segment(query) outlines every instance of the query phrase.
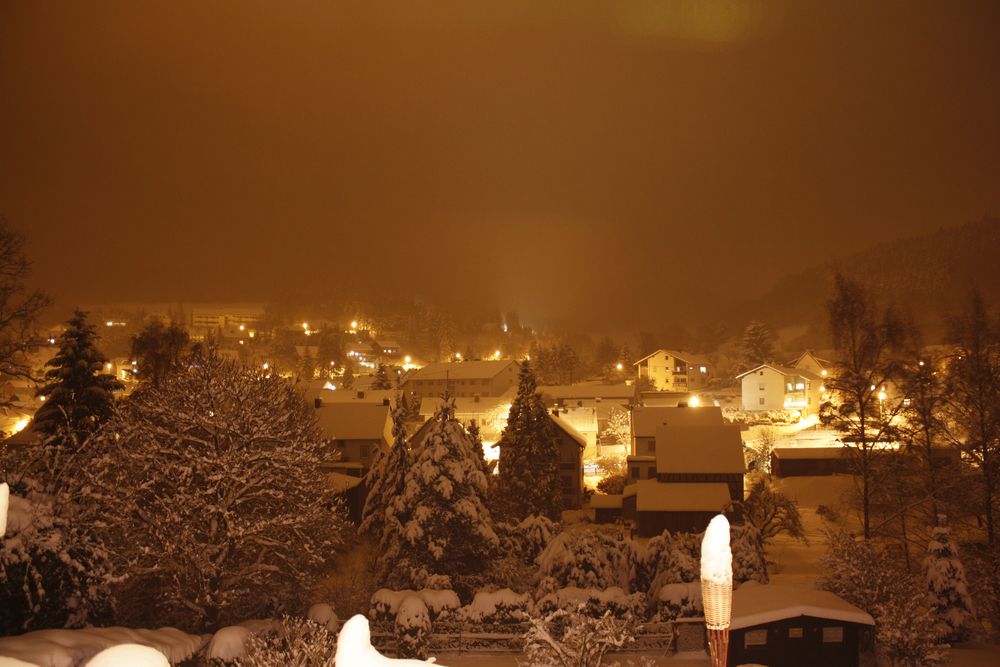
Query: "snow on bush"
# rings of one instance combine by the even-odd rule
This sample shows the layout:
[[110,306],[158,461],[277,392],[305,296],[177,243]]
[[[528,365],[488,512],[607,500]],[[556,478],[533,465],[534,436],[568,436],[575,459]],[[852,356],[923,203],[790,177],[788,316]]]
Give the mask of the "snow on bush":
[[371,600],[370,615],[375,622],[385,623],[395,619],[402,601],[411,596],[421,599],[426,606],[433,619],[448,616],[460,608],[460,601],[455,591],[447,590],[423,589],[416,591],[407,589],[396,591],[382,588],[374,593]]
[[339,620],[331,605],[327,603],[318,603],[311,606],[307,614],[307,618],[323,626],[329,630],[335,632],[339,629]]
[[397,656],[401,658],[415,658],[422,659],[426,658],[427,647],[432,629],[430,615],[424,602],[419,596],[411,595],[401,600],[394,624],[397,643]]
[[127,581],[118,599],[120,614],[130,619],[157,619],[200,629],[211,628],[243,618],[274,615],[284,609],[303,607],[306,590],[300,583],[319,578],[338,544],[344,524],[343,510],[319,467],[326,453],[313,411],[289,382],[271,373],[209,355],[194,357],[186,368],[120,402],[110,420],[86,444],[87,459],[81,464],[95,521],[100,521],[102,538]]
[[649,592],[650,597],[655,597],[661,588],[667,584],[697,581],[699,577],[699,541],[696,535],[685,533],[672,534],[665,530],[661,535],[651,538],[643,551],[635,585],[635,589]]
[[681,618],[700,617],[703,613],[701,584],[699,580],[694,582],[678,583],[671,583],[663,585],[659,590],[655,598],[656,619],[660,621],[671,621]]
[[238,625],[224,627],[215,632],[210,641],[206,651],[206,657],[211,660],[232,661],[245,655],[245,643],[252,631],[247,627]]
[[189,659],[206,643],[203,637],[188,634],[173,628],[162,628],[157,630],[133,629],[118,627],[88,628],[73,630],[41,630],[10,637],[0,637],[0,656],[22,660],[28,663],[50,667],[77,667],[107,648],[122,644],[137,644],[150,647],[163,654],[171,664],[177,664]]
[[508,545],[527,561],[533,561],[549,544],[560,531],[560,526],[544,515],[529,515],[515,525],[503,524],[503,529],[506,545]]
[[975,609],[967,584],[964,566],[959,558],[957,547],[951,540],[950,529],[944,525],[944,516],[939,519],[940,525],[934,528],[923,564],[924,580],[928,589],[927,602],[936,621],[935,628],[941,641],[952,642],[966,640],[975,633],[976,617]]
[[723,407],[723,417],[728,423],[751,425],[770,425],[774,424],[785,425],[798,423],[801,417],[799,411],[778,410],[756,411],[747,411],[739,408]]
[[572,587],[605,589],[615,587],[628,590],[634,577],[635,549],[631,539],[614,531],[593,527],[564,531],[555,537],[536,559],[541,580],[538,592],[543,595],[561,588]]
[[646,600],[642,593],[629,595],[623,589],[616,587],[605,589],[566,587],[545,595],[537,603],[538,610],[543,614],[559,609],[570,611],[596,618],[609,614],[616,618],[626,618],[640,612],[645,608]]
[[525,593],[516,593],[508,588],[495,591],[480,591],[476,593],[471,603],[461,609],[458,616],[462,620],[478,624],[499,624],[516,623],[528,620],[533,609],[533,604],[529,595]]
[[924,607],[919,595],[906,597],[902,596],[893,598],[877,607],[873,615],[876,621],[876,639],[879,649],[889,660],[891,667],[933,667],[940,664],[946,660],[947,654],[945,647],[936,643],[934,630],[935,620],[929,610]]
[[252,632],[246,640],[244,655],[236,660],[234,664],[241,667],[335,667],[336,635],[321,624],[312,620],[293,617],[284,617],[279,625],[269,631]]
[[539,618],[532,618],[530,630],[526,633],[524,652],[527,659],[523,664],[529,667],[601,667],[608,652],[621,649],[634,642],[634,629],[631,619],[617,619],[609,613],[596,619],[582,612],[559,609]]

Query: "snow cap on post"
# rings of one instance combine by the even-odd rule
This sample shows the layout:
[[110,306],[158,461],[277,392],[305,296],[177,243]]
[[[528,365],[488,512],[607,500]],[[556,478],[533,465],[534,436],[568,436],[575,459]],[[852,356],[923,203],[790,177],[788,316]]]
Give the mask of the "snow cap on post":
[[732,554],[730,546],[730,527],[725,515],[719,514],[712,519],[706,531],[702,542],[701,563],[701,579],[705,619],[709,629],[729,627],[731,619],[732,593],[733,576],[732,569]]

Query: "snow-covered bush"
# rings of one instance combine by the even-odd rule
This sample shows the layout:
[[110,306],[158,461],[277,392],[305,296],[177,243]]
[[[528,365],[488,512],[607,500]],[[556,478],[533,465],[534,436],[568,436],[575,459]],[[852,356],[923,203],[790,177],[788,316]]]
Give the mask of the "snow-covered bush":
[[505,539],[505,545],[509,544],[526,560],[531,562],[542,552],[560,531],[560,525],[543,515],[530,515],[514,525],[504,525],[502,534]]
[[282,620],[280,626],[273,631],[251,633],[245,641],[243,657],[237,658],[232,664],[241,667],[335,667],[336,635],[321,624],[307,619],[286,616]]
[[558,609],[540,618],[532,618],[530,630],[526,633],[524,650],[527,667],[601,667],[609,651],[622,649],[634,641],[634,628],[631,619],[615,618],[609,613],[596,619],[583,612]]
[[733,579],[736,584],[750,581],[767,584],[769,580],[763,542],[760,532],[752,525],[743,524],[731,526],[731,545],[733,557]]
[[681,618],[700,617],[703,613],[702,592],[700,580],[692,582],[682,583],[671,583],[663,585],[659,590],[654,600],[657,620],[662,621],[671,621]]
[[397,643],[397,657],[423,659],[427,657],[427,647],[432,629],[432,624],[428,609],[423,600],[414,594],[403,599],[399,605],[395,620],[395,632]]
[[928,590],[927,601],[932,614],[936,620],[935,628],[939,639],[946,642],[954,642],[969,638],[973,634],[976,622],[975,609],[967,584],[964,567],[958,555],[957,545],[952,542],[949,528],[944,525],[943,516],[940,525],[934,528],[923,565],[924,578]]
[[558,609],[566,610],[596,618],[600,618],[608,614],[616,618],[630,618],[642,613],[646,606],[646,597],[641,593],[629,595],[623,589],[616,587],[605,589],[566,587],[548,594],[538,600],[537,607],[540,613],[546,614]]
[[696,535],[685,533],[672,534],[665,530],[661,535],[655,536],[648,541],[643,552],[635,583],[635,590],[648,591],[650,597],[655,597],[663,585],[696,581],[700,573],[699,556],[700,542]]
[[31,492],[25,497],[14,495],[9,496],[8,521],[5,539],[0,539],[0,635],[10,635],[38,628],[80,627],[105,611],[113,580],[107,553],[83,524],[74,520],[77,512],[71,498],[61,492],[54,496]]
[[475,624],[505,624],[518,623],[529,619],[533,610],[533,603],[529,595],[525,593],[516,593],[509,588],[490,592],[486,591],[480,591],[476,593],[471,603],[461,609],[458,615],[458,619]]
[[615,587],[630,590],[635,568],[635,549],[630,538],[598,527],[565,530],[555,537],[536,559],[539,570],[538,575],[541,580],[538,590],[543,595],[560,588],[572,587],[605,589]]
[[250,368],[210,355],[193,357],[184,369],[134,394],[118,406],[109,421],[87,441],[80,469],[90,493],[91,517],[126,581],[117,591],[120,614],[131,622],[168,623],[194,629],[210,628],[251,617],[272,617],[286,609],[302,609],[309,591],[302,583],[320,578],[340,541],[344,512],[319,467],[326,453],[313,410],[288,381],[259,368]]
[[929,610],[925,608],[919,594],[910,597],[898,596],[877,607],[874,614],[876,622],[876,639],[879,651],[887,657],[892,667],[933,667],[944,662],[947,656],[946,648],[937,643],[935,637],[935,620]]
[[310,607],[307,613],[307,618],[323,626],[328,630],[335,632],[339,629],[339,619],[332,606],[327,603],[316,603]]
[[422,600],[431,615],[432,620],[448,617],[460,608],[460,601],[455,591],[447,590],[424,589],[417,591],[407,589],[396,591],[388,589],[380,589],[372,596],[370,614],[373,622],[386,623],[393,621],[396,617],[401,604],[407,597],[416,597]]
[[797,411],[781,410],[751,411],[730,407],[723,407],[723,417],[729,423],[753,426],[754,425],[786,425],[798,423],[802,415]]

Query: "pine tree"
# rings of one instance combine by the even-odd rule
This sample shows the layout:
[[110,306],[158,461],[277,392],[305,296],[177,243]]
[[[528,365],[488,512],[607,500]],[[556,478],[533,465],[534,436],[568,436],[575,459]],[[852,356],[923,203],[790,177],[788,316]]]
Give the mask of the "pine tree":
[[474,454],[481,468],[489,481],[492,470],[490,464],[486,461],[484,446],[482,440],[480,429],[477,423],[473,422],[467,429],[470,438],[472,442]]
[[45,364],[49,369],[45,374],[46,384],[36,392],[47,399],[35,414],[34,427],[40,432],[53,436],[60,432],[67,431],[77,437],[82,437],[95,430],[100,423],[110,416],[114,400],[113,392],[123,389],[123,385],[112,375],[104,373],[106,360],[94,345],[97,338],[95,327],[87,323],[85,312],[77,308],[59,339],[59,352]]
[[[381,546],[380,573],[382,580],[390,586],[420,588],[447,578],[452,585],[465,577],[474,577],[487,570],[499,544],[490,513],[483,502],[487,491],[487,481],[472,449],[472,442],[462,425],[454,418],[454,404],[446,400],[433,418],[433,423],[405,476],[403,493],[394,499],[387,514],[387,538]],[[388,529],[393,525],[399,527],[395,532]]]
[[554,520],[560,519],[561,495],[559,471],[559,447],[554,425],[537,392],[537,383],[529,364],[525,361],[521,366],[518,391],[511,407],[507,425],[498,444],[500,449],[499,462],[498,496],[499,506],[509,519],[520,520],[530,515],[544,515]]
[[360,531],[376,536],[381,543],[387,524],[386,512],[395,499],[403,493],[406,472],[410,468],[411,458],[407,441],[405,423],[406,410],[401,401],[397,401],[396,407],[393,411],[393,443],[388,453],[379,456],[369,472],[366,481],[369,491],[362,514]]
[[927,602],[934,616],[937,620],[936,628],[942,641],[951,642],[967,639],[975,620],[975,608],[970,595],[963,565],[959,558],[957,546],[952,543],[949,527],[945,526],[945,517],[941,515],[928,545],[927,554],[923,564],[924,577],[928,590]]
[[380,363],[377,368],[375,380],[372,385],[372,389],[377,390],[387,390],[392,388],[392,384],[389,378],[386,367],[385,365]]
[[744,370],[772,361],[774,356],[774,335],[770,328],[764,323],[755,320],[748,323],[741,336],[740,343],[741,364]]

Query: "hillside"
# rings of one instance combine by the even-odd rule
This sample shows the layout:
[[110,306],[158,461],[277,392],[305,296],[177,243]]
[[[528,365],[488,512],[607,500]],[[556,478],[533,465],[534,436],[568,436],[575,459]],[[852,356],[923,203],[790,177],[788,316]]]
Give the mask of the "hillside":
[[924,235],[878,245],[868,250],[797,273],[789,275],[780,280],[764,295],[740,308],[746,319],[756,317],[776,328],[806,324],[812,333],[806,335],[816,345],[825,327],[825,302],[832,289],[832,276],[838,271],[858,279],[870,286],[887,302],[891,301],[915,318],[931,341],[944,333],[943,321],[947,314],[954,312],[971,287],[977,286],[992,307],[1000,306],[1000,218],[985,218],[981,221]]

